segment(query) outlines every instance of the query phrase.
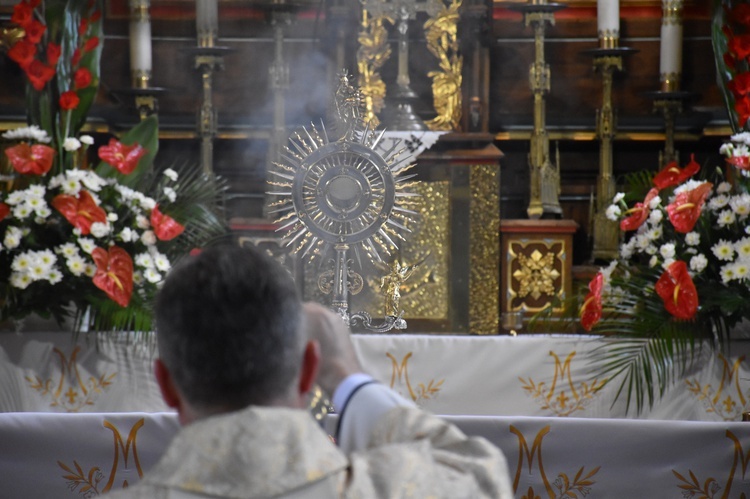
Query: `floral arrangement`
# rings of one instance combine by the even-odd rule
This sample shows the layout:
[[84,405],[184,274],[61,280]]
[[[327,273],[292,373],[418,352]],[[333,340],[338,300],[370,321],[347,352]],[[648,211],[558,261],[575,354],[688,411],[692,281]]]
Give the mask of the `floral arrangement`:
[[5,186],[0,195],[0,318],[17,319],[34,313],[62,321],[72,314],[77,329],[92,327],[98,330],[151,330],[149,304],[162,279],[177,258],[225,231],[217,207],[224,186],[217,179],[203,175],[199,166],[156,168],[153,163],[158,150],[158,122],[153,116],[142,121],[131,130],[98,146],[94,137],[80,132],[98,89],[102,33],[99,1],[23,0],[14,9],[11,20],[21,33],[6,53],[27,75],[28,126],[2,133],[6,161]]
[[714,11],[712,35],[719,87],[722,89],[733,130],[737,132],[745,128],[750,117],[750,4],[736,0],[714,0]]

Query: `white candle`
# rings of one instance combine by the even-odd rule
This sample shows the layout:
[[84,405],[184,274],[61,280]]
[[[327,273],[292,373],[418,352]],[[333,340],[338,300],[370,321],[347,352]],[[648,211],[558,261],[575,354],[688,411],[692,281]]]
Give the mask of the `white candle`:
[[200,46],[213,46],[213,43],[218,33],[218,4],[217,0],[196,0],[196,27]]
[[662,0],[663,12],[661,30],[660,57],[660,78],[661,90],[666,91],[675,91],[679,89],[682,66],[682,0]]
[[619,4],[619,0],[597,0],[597,18],[598,34],[601,48],[613,48],[618,46],[619,36],[620,21]]
[[152,69],[151,27],[148,18],[144,19],[131,20],[130,25],[130,66],[132,72],[145,72],[150,73]]

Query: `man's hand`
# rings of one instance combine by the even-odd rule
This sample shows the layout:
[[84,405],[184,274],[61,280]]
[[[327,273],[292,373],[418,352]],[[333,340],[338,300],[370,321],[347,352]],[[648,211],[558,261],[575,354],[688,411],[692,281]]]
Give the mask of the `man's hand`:
[[304,304],[303,324],[306,330],[308,340],[315,340],[320,344],[321,359],[317,381],[321,388],[329,394],[333,394],[337,386],[349,375],[363,371],[351,341],[349,329],[344,323],[340,316],[317,303],[308,302]]

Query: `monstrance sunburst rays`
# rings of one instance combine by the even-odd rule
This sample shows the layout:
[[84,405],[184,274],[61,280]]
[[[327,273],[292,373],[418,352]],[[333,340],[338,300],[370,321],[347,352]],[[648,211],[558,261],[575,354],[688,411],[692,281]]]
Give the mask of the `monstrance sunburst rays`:
[[341,140],[330,142],[323,123],[295,132],[281,153],[282,161],[274,163],[275,168],[270,172],[279,180],[270,182],[272,189],[268,194],[278,196],[278,200],[271,203],[269,212],[276,214],[287,245],[304,257],[313,257],[327,254],[334,245],[347,245],[353,249],[361,267],[360,248],[372,259],[384,263],[381,251],[390,257],[398,247],[398,241],[405,241],[402,232],[410,232],[409,225],[414,223],[418,195],[410,190],[415,184],[409,181],[414,175],[404,175],[412,166],[403,155],[406,148],[398,148],[398,143],[383,154],[376,152],[385,131],[374,131],[368,127]]

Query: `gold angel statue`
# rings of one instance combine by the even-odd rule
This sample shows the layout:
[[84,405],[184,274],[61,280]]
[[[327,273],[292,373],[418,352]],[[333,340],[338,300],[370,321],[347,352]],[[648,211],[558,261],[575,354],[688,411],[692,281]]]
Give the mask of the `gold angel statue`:
[[385,296],[385,316],[399,316],[400,312],[399,307],[401,286],[414,272],[419,264],[407,265],[401,265],[399,261],[395,260],[389,267],[389,273],[381,279],[381,290]]

